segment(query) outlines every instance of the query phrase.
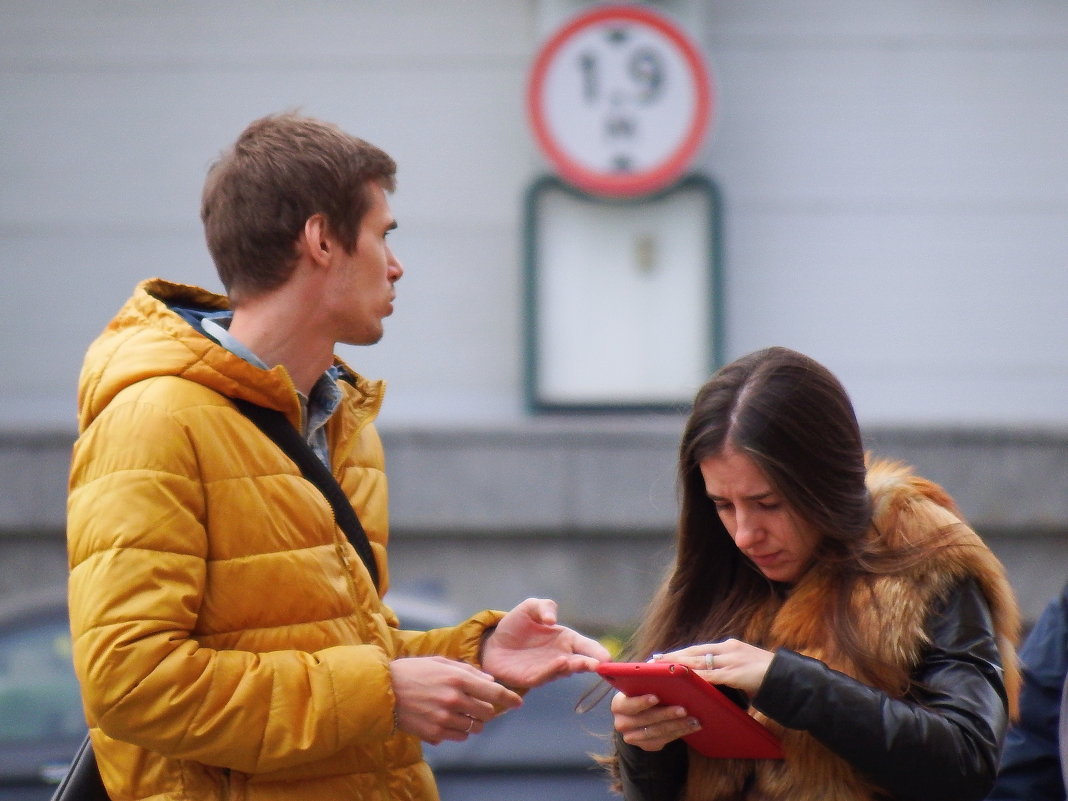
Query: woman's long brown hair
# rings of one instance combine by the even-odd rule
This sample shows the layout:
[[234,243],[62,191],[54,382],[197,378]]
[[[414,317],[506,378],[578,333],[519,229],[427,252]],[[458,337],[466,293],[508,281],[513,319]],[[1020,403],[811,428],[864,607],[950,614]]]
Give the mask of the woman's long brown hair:
[[842,385],[829,370],[807,356],[777,346],[745,356],[718,371],[698,393],[680,444],[677,479],[681,498],[674,565],[632,639],[629,657],[638,659],[695,642],[742,636],[757,610],[769,608],[769,600],[787,589],[770,581],[735,547],[706,491],[699,463],[730,448],[751,457],[792,511],[822,536],[815,558],[835,575],[836,601],[826,615],[841,637],[841,645],[868,674],[881,674],[857,645],[847,605],[859,580],[888,568],[870,548],[871,503],[865,483],[866,469],[864,447],[853,407]]

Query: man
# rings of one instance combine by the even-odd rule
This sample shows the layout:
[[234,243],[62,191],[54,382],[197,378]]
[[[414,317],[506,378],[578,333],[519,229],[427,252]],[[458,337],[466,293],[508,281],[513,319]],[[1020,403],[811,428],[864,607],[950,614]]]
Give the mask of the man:
[[[418,741],[464,740],[497,713],[520,705],[519,690],[592,666],[609,655],[599,644],[557,624],[553,602],[530,598],[508,613],[485,611],[454,627],[426,632],[399,631],[395,616],[381,598],[388,588],[386,488],[381,445],[373,425],[384,387],[355,373],[333,355],[335,343],[372,344],[380,339],[403,270],[386,240],[395,223],[386,195],[393,190],[395,165],[384,152],[323,122],[292,114],[256,120],[209,171],[201,206],[207,241],[228,297],[158,280],[145,281],[88,351],[79,384],[79,438],[74,450],[68,507],[71,618],[75,662],[101,774],[113,799],[436,799],[437,793]],[[234,398],[282,412],[331,471],[360,517],[374,554],[370,570],[337,526],[325,497],[235,405]]]

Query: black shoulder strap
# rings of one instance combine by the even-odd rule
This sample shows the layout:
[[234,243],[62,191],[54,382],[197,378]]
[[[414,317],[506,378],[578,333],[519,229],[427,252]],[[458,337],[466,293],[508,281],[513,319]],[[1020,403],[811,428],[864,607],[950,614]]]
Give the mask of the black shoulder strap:
[[51,801],[110,801],[100,775],[90,738],[87,734],[78,749],[67,772],[51,796]]
[[363,561],[376,587],[380,584],[378,570],[368,538],[349,500],[332,474],[281,412],[235,398],[233,401],[239,410],[253,422],[293,460],[305,478],[319,488],[333,509],[336,520]]

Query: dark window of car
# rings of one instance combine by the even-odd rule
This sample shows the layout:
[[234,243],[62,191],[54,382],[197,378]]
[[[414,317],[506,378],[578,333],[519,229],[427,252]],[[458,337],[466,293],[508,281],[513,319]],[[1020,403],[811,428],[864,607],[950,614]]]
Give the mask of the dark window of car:
[[70,636],[65,616],[43,615],[0,633],[0,744],[47,742],[84,735],[86,727],[76,679],[73,672],[70,653]]

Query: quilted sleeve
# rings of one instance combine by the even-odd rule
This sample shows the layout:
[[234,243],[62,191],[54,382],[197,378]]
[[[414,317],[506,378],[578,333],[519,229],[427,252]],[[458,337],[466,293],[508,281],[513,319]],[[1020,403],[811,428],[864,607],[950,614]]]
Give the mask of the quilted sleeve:
[[[204,474],[206,453],[180,414],[141,399],[111,404],[78,441],[73,455],[68,511],[71,622],[76,669],[89,722],[109,736],[168,756],[253,773],[281,769],[324,758],[352,744],[384,740],[390,733],[392,700],[386,651],[375,644],[334,645],[315,650],[262,647],[206,647],[197,629],[215,546],[208,534]],[[330,550],[305,548],[296,553],[310,565],[329,562]],[[237,458],[224,436],[217,436],[212,458]],[[279,580],[277,592],[299,592]]]

